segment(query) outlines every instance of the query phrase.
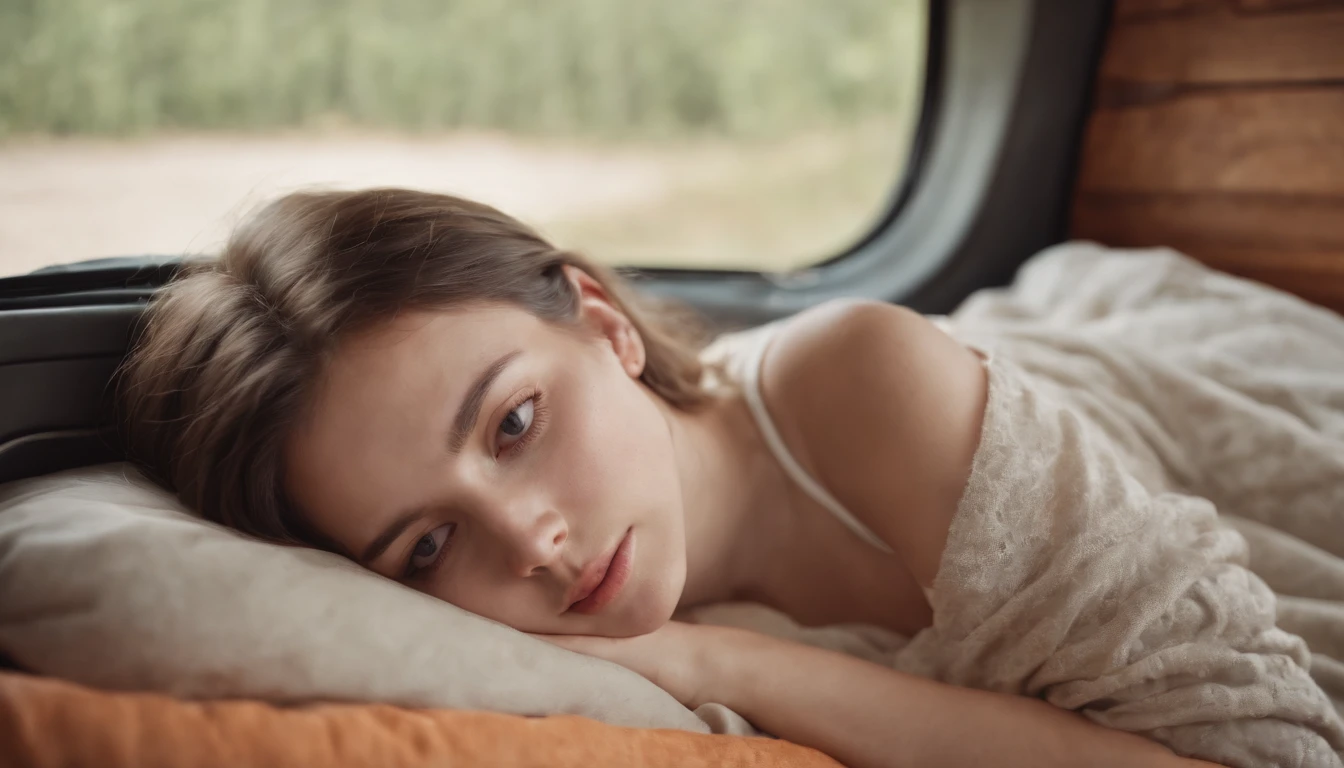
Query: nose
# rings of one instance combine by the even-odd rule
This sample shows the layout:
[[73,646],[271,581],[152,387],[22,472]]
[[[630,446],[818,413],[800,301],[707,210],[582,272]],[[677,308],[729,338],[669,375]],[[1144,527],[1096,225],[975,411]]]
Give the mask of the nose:
[[500,519],[500,531],[505,547],[507,566],[512,573],[524,578],[554,567],[558,563],[568,536],[568,529],[566,519],[552,506],[541,503],[534,499],[516,499],[509,507],[503,510]]

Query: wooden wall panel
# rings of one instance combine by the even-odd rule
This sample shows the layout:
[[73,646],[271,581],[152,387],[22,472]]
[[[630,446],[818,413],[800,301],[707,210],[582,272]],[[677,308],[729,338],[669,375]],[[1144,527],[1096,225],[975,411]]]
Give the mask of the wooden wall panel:
[[1343,312],[1344,308],[1344,199],[1328,197],[1273,195],[1250,195],[1087,193],[1078,195],[1074,208],[1074,235],[1120,247],[1168,245],[1214,265],[1220,269],[1274,285]]
[[1101,77],[1113,81],[1193,84],[1325,81],[1344,78],[1344,3],[1333,8],[1317,7],[1291,13],[1242,14],[1223,12],[1172,15],[1151,18],[1145,22],[1118,22],[1109,36]]
[[1122,21],[1201,12],[1230,10],[1247,14],[1302,9],[1339,7],[1339,0],[1116,0],[1116,19]]
[[[1248,195],[1087,193],[1077,200],[1074,211],[1076,226],[1089,232],[1094,237],[1129,246],[1145,242],[1195,244],[1211,239],[1210,231],[1223,243],[1269,251],[1288,241],[1296,248],[1314,252],[1344,251],[1344,217],[1341,213],[1341,199],[1330,197],[1274,195]],[[1133,237],[1135,232],[1142,232],[1143,238]]]
[[1172,245],[1221,269],[1269,282],[1344,312],[1344,0],[1119,0],[1100,71],[1096,102],[1085,137],[1072,220],[1073,235],[1119,246]]
[[1271,192],[1344,195],[1344,87],[1285,88],[1185,93],[1143,105],[1096,110],[1092,118],[1079,182],[1082,190],[1169,191]]

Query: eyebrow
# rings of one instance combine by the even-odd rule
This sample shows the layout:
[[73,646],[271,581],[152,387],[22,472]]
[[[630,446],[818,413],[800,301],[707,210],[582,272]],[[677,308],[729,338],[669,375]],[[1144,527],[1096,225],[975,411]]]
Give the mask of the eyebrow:
[[449,446],[450,453],[454,455],[459,454],[473,431],[486,395],[494,382],[504,370],[521,352],[513,351],[499,358],[478,376],[459,407],[454,419]]
[[423,516],[424,512],[423,508],[416,508],[402,513],[381,533],[367,546],[360,557],[360,562],[367,566],[377,559],[418,519]]
[[[502,356],[478,375],[459,407],[454,419],[449,441],[449,452],[454,455],[460,453],[475,427],[486,395],[494,382],[521,352],[514,351]],[[425,507],[404,511],[365,548],[360,558],[360,562],[367,565],[378,559],[413,523],[425,514]]]

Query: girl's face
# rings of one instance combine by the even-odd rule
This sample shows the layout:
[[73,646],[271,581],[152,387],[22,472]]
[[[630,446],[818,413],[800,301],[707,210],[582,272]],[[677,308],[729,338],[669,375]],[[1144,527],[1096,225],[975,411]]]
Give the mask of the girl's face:
[[626,318],[590,285],[584,291],[582,328],[560,328],[509,305],[481,304],[443,313],[408,313],[348,341],[331,360],[309,414],[287,444],[287,491],[310,524],[372,570],[468,610],[528,632],[625,636],[651,632],[671,617],[687,577],[682,495],[665,404],[637,380],[644,363],[642,343]]

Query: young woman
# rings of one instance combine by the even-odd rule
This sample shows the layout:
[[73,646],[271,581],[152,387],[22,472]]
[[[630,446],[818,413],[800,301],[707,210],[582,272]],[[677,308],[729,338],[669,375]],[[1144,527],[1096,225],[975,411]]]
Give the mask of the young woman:
[[[684,318],[635,295],[611,273],[549,243],[490,207],[442,195],[387,189],[292,195],[270,205],[237,232],[218,260],[189,270],[158,296],[124,378],[132,449],[153,474],[206,516],[262,538],[323,547],[457,606],[639,672],[690,706],[720,701],[770,733],[823,750],[848,765],[1194,765],[1162,745],[1163,727],[1140,728],[1150,739],[1111,728],[1031,696],[962,687],[752,633],[670,620],[677,608],[729,600],[763,602],[808,625],[861,621],[916,637],[957,606],[958,594],[938,594],[945,551],[976,463],[999,364],[910,310],[871,302],[832,302],[756,332],[725,365],[706,365]],[[1333,722],[1304,725],[1283,716],[1289,727],[1334,739]]]

